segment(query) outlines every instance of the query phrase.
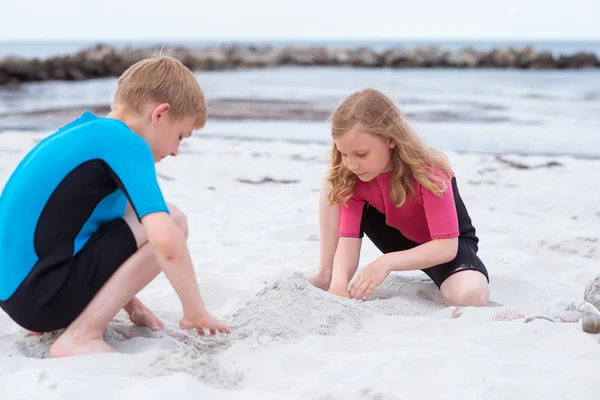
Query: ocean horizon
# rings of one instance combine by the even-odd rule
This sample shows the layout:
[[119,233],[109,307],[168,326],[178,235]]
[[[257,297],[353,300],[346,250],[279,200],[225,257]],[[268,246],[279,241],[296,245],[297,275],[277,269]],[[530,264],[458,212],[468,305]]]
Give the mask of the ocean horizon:
[[579,52],[592,53],[600,58],[600,39],[578,40],[463,40],[425,39],[385,39],[375,40],[341,39],[288,40],[274,39],[237,40],[233,39],[213,40],[163,40],[155,39],[133,40],[97,40],[0,40],[0,59],[7,57],[38,58],[40,59],[59,56],[66,56],[96,45],[101,44],[117,47],[130,47],[134,48],[170,46],[180,46],[192,48],[203,48],[225,44],[255,45],[268,44],[274,47],[286,46],[294,44],[308,46],[355,47],[367,46],[376,49],[382,49],[396,47],[418,47],[437,46],[445,50],[454,51],[468,47],[481,51],[508,46],[519,48],[530,46],[539,51],[545,50],[549,51],[554,55],[569,55]]

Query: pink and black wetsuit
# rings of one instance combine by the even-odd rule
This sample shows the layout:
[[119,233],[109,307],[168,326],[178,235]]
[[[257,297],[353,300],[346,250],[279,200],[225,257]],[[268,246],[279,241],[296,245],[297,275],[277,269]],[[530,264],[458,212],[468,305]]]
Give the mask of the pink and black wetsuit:
[[489,283],[488,271],[477,255],[479,239],[460,195],[454,175],[447,182],[447,189],[442,197],[438,197],[413,180],[416,195],[414,199],[409,192],[405,202],[399,209],[391,200],[391,173],[382,173],[369,182],[357,181],[354,193],[347,203],[348,207],[340,206],[340,222],[338,236],[360,238],[365,234],[384,253],[406,250],[435,239],[459,237],[458,254],[453,261],[422,270],[439,286],[452,274],[465,270],[477,270],[484,274]]

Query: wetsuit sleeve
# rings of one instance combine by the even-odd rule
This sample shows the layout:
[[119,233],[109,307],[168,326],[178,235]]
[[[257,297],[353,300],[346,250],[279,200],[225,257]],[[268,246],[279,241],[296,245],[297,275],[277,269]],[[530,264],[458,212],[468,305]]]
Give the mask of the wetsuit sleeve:
[[353,196],[347,201],[347,207],[340,203],[340,212],[338,236],[343,237],[362,238],[361,225],[362,215],[365,202]]
[[446,179],[446,190],[440,198],[422,186],[420,188],[423,204],[425,214],[432,239],[439,239],[457,237],[459,236],[457,212],[451,181]]
[[112,135],[113,141],[103,140],[103,159],[107,164],[116,183],[126,195],[140,220],[146,215],[156,212],[169,212],[158,183],[152,152],[146,142],[134,133],[128,132],[120,132],[120,135]]

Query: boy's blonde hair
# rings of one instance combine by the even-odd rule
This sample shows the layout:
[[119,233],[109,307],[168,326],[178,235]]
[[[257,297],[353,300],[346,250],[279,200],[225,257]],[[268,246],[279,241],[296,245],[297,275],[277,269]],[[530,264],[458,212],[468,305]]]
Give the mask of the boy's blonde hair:
[[180,61],[170,56],[161,55],[141,60],[130,66],[119,78],[113,102],[112,109],[123,108],[138,113],[142,112],[143,107],[151,101],[171,104],[170,115],[175,121],[191,117],[196,118],[195,129],[200,129],[205,125],[207,118],[207,103],[203,92],[194,74]]
[[[399,207],[403,204],[409,192],[415,196],[412,178],[416,179],[421,185],[436,195],[441,196],[446,190],[446,179],[450,179],[451,173],[450,165],[445,155],[439,151],[424,144],[417,135],[392,100],[379,91],[372,89],[365,89],[352,94],[343,101],[333,113],[330,119],[332,126],[332,134],[333,138],[339,137],[358,125],[365,132],[390,139],[395,142],[395,147],[391,149],[391,198],[394,204]],[[334,143],[331,152],[331,165],[328,177],[333,186],[329,196],[330,203],[345,203],[353,194],[358,177],[343,165],[341,154]],[[435,173],[433,169],[440,169],[446,176]]]

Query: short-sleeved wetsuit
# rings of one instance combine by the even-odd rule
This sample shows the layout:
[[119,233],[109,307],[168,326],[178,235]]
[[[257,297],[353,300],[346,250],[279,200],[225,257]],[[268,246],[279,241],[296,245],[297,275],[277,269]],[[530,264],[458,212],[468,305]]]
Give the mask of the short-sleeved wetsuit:
[[446,190],[442,197],[436,196],[413,179],[415,194],[414,199],[409,192],[403,205],[399,208],[391,201],[391,173],[387,172],[379,175],[369,182],[357,181],[354,193],[348,201],[347,206],[341,205],[338,237],[348,237],[361,238],[366,234],[379,250],[386,253],[410,249],[434,239],[459,237],[457,257],[450,262],[423,270],[438,287],[452,274],[465,270],[477,270],[484,274],[489,281],[487,270],[477,255],[479,239],[458,190],[455,175],[451,173],[451,179],[446,181]]
[[128,200],[139,219],[153,212],[169,212],[158,184],[151,150],[146,142],[119,120],[98,117],[86,111],[81,117],[46,138],[36,145],[19,164],[4,187],[0,199],[0,306],[21,326],[33,331],[46,332],[66,327],[76,318],[110,277],[137,249],[136,239],[123,218]]

